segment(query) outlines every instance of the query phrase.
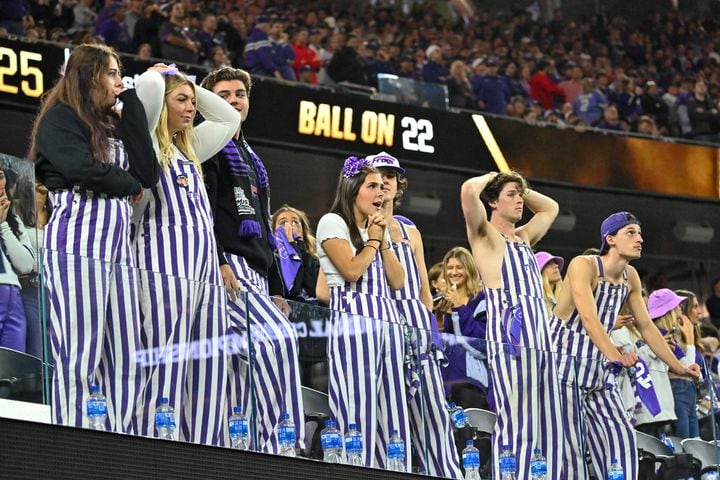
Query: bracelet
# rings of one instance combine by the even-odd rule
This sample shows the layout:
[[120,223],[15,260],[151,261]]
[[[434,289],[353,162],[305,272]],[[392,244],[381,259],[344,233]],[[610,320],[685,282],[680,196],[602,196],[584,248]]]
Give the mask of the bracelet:
[[384,248],[380,248],[379,251],[383,251],[390,250],[391,246],[390,248],[390,245],[388,241],[385,245],[387,246]]
[[377,253],[378,249],[378,248],[372,245],[366,243],[364,246],[364,247],[368,247],[372,248],[376,250]]
[[366,246],[368,242],[374,241],[378,242],[379,245],[382,244],[382,241],[378,239],[370,238],[365,242]]

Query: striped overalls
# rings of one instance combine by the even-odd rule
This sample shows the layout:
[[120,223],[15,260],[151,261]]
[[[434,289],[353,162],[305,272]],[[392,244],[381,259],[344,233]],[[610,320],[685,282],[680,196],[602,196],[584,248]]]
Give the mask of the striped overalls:
[[[412,397],[408,392],[411,436],[411,440],[427,475],[454,478],[462,478],[452,428],[452,424],[449,413],[445,406],[444,388],[439,362],[443,355],[433,342],[433,331],[437,330],[436,320],[433,315],[420,300],[421,286],[421,278],[409,238],[406,224],[398,222],[404,240],[393,245],[396,254],[405,272],[405,284],[402,289],[391,292],[399,311],[405,318],[411,331],[417,333],[417,342],[410,347],[416,352],[412,360],[417,366],[419,354],[421,383],[418,391]],[[426,452],[429,464],[425,465]]]
[[168,397],[175,410],[181,440],[205,444],[224,444],[226,417],[227,353],[220,339],[229,332],[226,310],[226,293],[221,281],[211,211],[203,180],[195,165],[175,148],[175,157],[160,177],[159,183],[144,194],[150,196],[139,223],[134,226],[134,238],[140,272],[140,301],[142,316],[142,340],[145,351],[158,353],[139,357],[138,361],[145,366],[145,408],[143,412],[143,434],[154,434],[153,417],[161,396]]
[[405,327],[391,295],[386,279],[380,254],[377,254],[365,273],[355,282],[346,282],[344,287],[331,287],[330,292],[330,307],[333,311],[328,342],[330,408],[341,432],[347,432],[350,423],[355,423],[363,436],[363,461],[365,466],[386,468],[386,449],[393,429],[397,429],[406,446],[406,466],[409,466],[410,442],[404,365],[405,349]]
[[[250,340],[254,348],[253,369],[253,399],[255,404],[259,445],[252,449],[269,453],[279,453],[279,444],[275,430],[282,413],[288,413],[295,424],[296,432],[296,447],[303,449],[305,444],[305,425],[299,369],[297,335],[291,323],[269,296],[267,279],[251,268],[243,257],[225,252],[227,261],[245,291],[237,300],[228,302],[228,311],[232,329],[237,335],[247,336],[247,325],[250,325]],[[242,406],[250,405],[250,384],[247,378],[247,370],[244,363],[247,359],[247,348],[243,357],[234,356],[230,365],[229,394],[231,403],[237,402],[242,395]],[[245,407],[249,419],[250,409]]]
[[[64,190],[49,193],[53,210],[44,234],[44,272],[49,304],[52,352],[55,362],[52,395],[52,418],[54,423],[76,426],[88,426],[84,411],[91,384],[99,385],[107,400],[108,419],[106,427],[114,432],[137,433],[134,415],[138,404],[140,378],[135,360],[136,351],[140,348],[140,316],[138,308],[137,276],[130,238],[131,205],[128,198],[112,198],[87,192]],[[127,170],[129,165],[122,141],[111,139],[114,165]]]
[[[559,365],[563,397],[562,402],[565,407],[564,417],[568,423],[565,427],[564,463],[567,469],[567,478],[589,479],[584,452],[589,449],[596,478],[607,478],[612,459],[617,458],[625,473],[625,478],[636,478],[638,473],[638,459],[634,431],[627,414],[620,390],[614,382],[607,383],[608,372],[605,367],[607,359],[593,343],[585,331],[578,313],[575,309],[565,323],[553,315],[551,322],[562,325],[557,331],[554,341],[560,354]],[[605,280],[601,258],[596,256],[599,274],[598,283],[594,295],[599,320],[608,334],[612,331],[617,316],[628,294],[627,273],[623,273],[624,283],[616,285]]]
[[[530,480],[530,462],[534,448],[539,448],[546,457],[548,466],[547,479],[557,479],[561,456],[557,444],[560,439],[562,426],[560,420],[559,389],[554,359],[554,355],[550,352],[550,336],[540,273],[533,252],[525,242],[512,242],[505,238],[505,250],[502,266],[502,284],[500,288],[486,288],[488,307],[488,324],[487,333],[490,375],[496,409],[497,419],[493,436],[493,478],[500,478],[499,467],[499,456],[504,445],[508,445],[516,457],[517,471],[516,480]],[[509,336],[509,324],[514,321],[520,324],[519,337],[514,340]]]

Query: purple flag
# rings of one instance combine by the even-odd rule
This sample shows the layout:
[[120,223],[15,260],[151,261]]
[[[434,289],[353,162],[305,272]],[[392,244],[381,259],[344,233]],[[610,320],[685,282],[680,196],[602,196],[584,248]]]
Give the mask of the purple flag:
[[300,257],[292,245],[288,240],[283,227],[279,226],[274,235],[276,242],[276,249],[278,256],[282,277],[288,291],[292,290],[296,277],[302,262]]
[[635,390],[636,395],[645,406],[651,415],[655,416],[661,412],[661,408],[657,396],[650,374],[649,368],[644,360],[639,357],[635,367],[635,373],[632,377],[632,384]]

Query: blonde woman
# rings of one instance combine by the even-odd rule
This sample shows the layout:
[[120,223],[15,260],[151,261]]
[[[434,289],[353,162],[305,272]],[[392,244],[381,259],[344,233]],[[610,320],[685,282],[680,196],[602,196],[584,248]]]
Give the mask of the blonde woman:
[[[486,299],[479,275],[470,251],[463,247],[455,247],[447,252],[443,260],[444,276],[447,287],[438,308],[443,313],[444,331],[455,335],[455,339],[446,346],[446,354],[449,363],[443,370],[443,378],[447,387],[452,389],[452,398],[456,403],[468,406],[487,408],[491,399],[489,392],[489,378],[486,357],[486,334],[487,322]],[[478,390],[483,394],[478,396]]]
[[[155,151],[162,170],[159,181],[144,196],[145,201],[136,207],[134,233],[137,261],[141,271],[140,299],[144,348],[160,353],[148,358],[139,358],[147,377],[142,434],[153,434],[152,415],[161,397],[167,397],[177,413],[180,440],[205,444],[222,444],[223,440],[227,367],[223,352],[200,359],[183,357],[172,353],[208,341],[216,343],[227,331],[226,299],[220,274],[211,211],[201,172],[201,163],[219,151],[239,128],[240,115],[219,97],[196,85],[172,66],[157,64],[138,78],[136,86],[138,96],[144,104]],[[197,109],[206,120],[195,129],[192,125]]]
[[[686,299],[667,289],[660,289],[651,293],[647,303],[650,316],[663,334],[678,360],[685,366],[695,363],[695,356],[696,352],[693,323],[682,313],[681,305]],[[669,371],[669,376],[675,404],[675,413],[677,418],[673,424],[674,435],[681,438],[693,438],[699,436],[699,427],[696,409],[696,391],[694,381]]]
[[547,252],[541,251],[534,254],[535,255],[542,278],[544,297],[548,312],[551,316],[558,297],[562,282],[562,277],[561,273],[564,263],[564,258],[555,256]]
[[282,227],[282,231],[290,245],[294,248],[294,252],[289,253],[296,255],[297,268],[286,265],[290,262],[283,262],[281,258],[279,263],[283,278],[283,298],[296,301],[314,303],[317,297],[315,293],[319,270],[319,262],[317,253],[315,236],[305,212],[285,204],[272,215],[271,221],[276,238],[280,233],[278,228]]

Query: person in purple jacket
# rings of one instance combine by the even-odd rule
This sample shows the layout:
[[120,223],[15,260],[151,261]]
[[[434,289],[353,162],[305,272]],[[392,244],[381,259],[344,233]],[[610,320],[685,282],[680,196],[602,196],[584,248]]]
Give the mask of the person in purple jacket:
[[255,26],[250,32],[248,36],[244,52],[245,58],[245,67],[252,75],[273,76],[278,79],[282,79],[281,73],[273,58],[273,46],[269,36],[271,26],[268,17],[262,15],[257,18]]

